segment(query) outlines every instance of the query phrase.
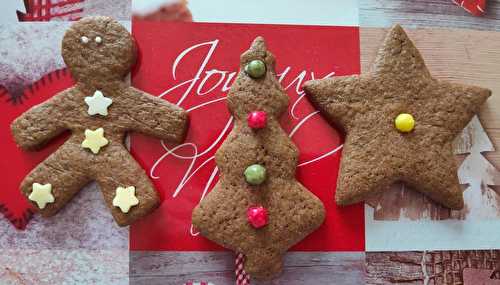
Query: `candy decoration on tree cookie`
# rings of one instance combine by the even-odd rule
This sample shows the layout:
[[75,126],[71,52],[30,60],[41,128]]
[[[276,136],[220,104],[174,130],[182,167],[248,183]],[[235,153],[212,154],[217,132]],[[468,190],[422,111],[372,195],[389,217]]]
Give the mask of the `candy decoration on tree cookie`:
[[248,114],[247,120],[248,126],[253,129],[262,129],[266,127],[267,123],[267,116],[266,112],[260,111],[254,111]]
[[250,224],[255,228],[260,228],[268,224],[268,217],[267,210],[262,206],[252,206],[247,209],[247,218]]
[[251,77],[255,79],[258,79],[263,77],[266,73],[266,67],[265,63],[261,60],[256,59],[251,61],[245,65],[244,69],[247,74]]
[[[219,181],[214,188],[193,211],[192,222],[202,235],[219,244],[234,251],[245,255],[245,269],[253,278],[267,279],[277,276],[282,270],[282,259],[288,248],[300,241],[322,224],[325,214],[322,202],[296,180],[295,175],[298,158],[298,150],[279,124],[279,116],[288,109],[288,97],[276,78],[274,56],[268,51],[262,38],[258,37],[240,59],[240,71],[227,96],[228,107],[235,120],[233,129],[215,155],[216,162],[221,174]],[[248,121],[248,115],[257,110],[266,113],[266,124],[256,131]],[[251,62],[254,67],[248,67]]]
[[248,183],[252,185],[258,185],[262,184],[265,180],[266,176],[266,171],[265,167],[259,164],[254,164],[247,167],[244,172],[245,178],[247,182]]
[[[187,113],[180,108],[160,98],[155,97],[129,86],[125,79],[136,59],[136,51],[133,39],[128,31],[116,21],[108,17],[89,17],[76,22],[67,30],[62,43],[62,52],[63,58],[76,82],[75,86],[60,93],[43,103],[30,109],[14,121],[11,126],[14,138],[18,146],[26,150],[33,150],[41,147],[49,141],[67,130],[71,130],[71,136],[59,149],[31,171],[21,184],[21,191],[32,201],[32,185],[41,181],[49,183],[55,200],[44,206],[37,207],[43,216],[48,217],[57,213],[79,190],[92,181],[96,181],[115,220],[121,226],[128,225],[151,212],[159,205],[159,197],[146,173],[132,157],[124,145],[126,131],[135,131],[174,143],[180,143],[185,136],[187,125]],[[120,187],[128,185],[124,193],[128,195],[122,197]],[[130,185],[134,185],[134,191],[130,191]],[[112,104],[113,108],[107,109]]]
[[388,33],[369,74],[336,77],[306,82],[304,89],[309,99],[325,116],[329,122],[343,128],[346,134],[336,192],[336,200],[338,204],[345,205],[359,202],[376,193],[383,191],[396,181],[401,181],[447,207],[454,209],[461,209],[464,203],[461,189],[457,176],[457,167],[451,144],[456,136],[460,133],[490,95],[492,91],[483,88],[438,80],[432,77],[417,49],[400,26],[396,25]]

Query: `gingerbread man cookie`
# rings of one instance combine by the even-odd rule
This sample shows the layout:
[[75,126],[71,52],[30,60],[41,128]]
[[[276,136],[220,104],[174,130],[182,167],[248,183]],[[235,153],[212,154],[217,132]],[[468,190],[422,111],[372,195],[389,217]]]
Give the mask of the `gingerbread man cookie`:
[[306,82],[304,89],[309,99],[325,116],[328,121],[344,129],[346,134],[336,193],[337,204],[346,205],[362,201],[371,195],[381,192],[397,181],[402,181],[444,206],[454,209],[461,209],[464,204],[462,192],[457,176],[457,167],[451,144],[456,136],[460,133],[490,95],[492,91],[483,88],[438,80],[432,77],[417,49],[400,26],[397,25],[391,29],[379,51],[371,72],[362,75],[344,76]]
[[202,235],[223,246],[246,256],[245,269],[253,278],[268,279],[277,276],[282,270],[283,256],[290,247],[301,240],[321,225],[326,214],[322,202],[296,180],[295,175],[298,158],[298,150],[279,124],[279,117],[288,107],[288,97],[275,76],[275,57],[268,52],[263,39],[259,37],[253,43],[250,49],[241,56],[239,73],[227,97],[228,108],[234,117],[234,128],[217,152],[215,157],[220,173],[220,180],[214,188],[193,211],[192,222]]
[[75,86],[62,92],[45,102],[32,108],[14,121],[11,126],[16,143],[25,150],[33,150],[41,147],[53,138],[66,131],[71,131],[71,136],[59,149],[31,171],[21,184],[21,190],[44,217],[55,215],[79,190],[92,181],[96,181],[101,188],[105,201],[119,226],[126,226],[155,209],[159,203],[159,197],[145,172],[132,157],[124,145],[125,134],[131,130],[172,142],[182,142],[186,132],[188,117],[184,110],[164,100],[145,93],[130,86],[124,80],[136,58],[135,44],[129,32],[116,21],[108,17],[87,17],[73,24],[65,34],[62,43],[62,56],[76,82]]

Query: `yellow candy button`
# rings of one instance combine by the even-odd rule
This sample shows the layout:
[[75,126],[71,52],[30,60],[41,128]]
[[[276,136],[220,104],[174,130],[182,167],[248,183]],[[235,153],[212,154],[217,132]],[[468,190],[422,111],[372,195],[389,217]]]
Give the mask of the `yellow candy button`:
[[412,115],[410,114],[405,113],[401,113],[396,117],[395,122],[395,126],[398,131],[403,132],[411,132],[414,128],[415,125],[415,121]]

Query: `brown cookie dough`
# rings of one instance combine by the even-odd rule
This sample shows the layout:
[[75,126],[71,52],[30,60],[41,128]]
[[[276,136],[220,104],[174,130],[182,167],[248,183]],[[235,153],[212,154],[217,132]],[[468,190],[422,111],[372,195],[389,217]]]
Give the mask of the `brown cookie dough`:
[[[268,279],[277,276],[282,270],[283,256],[288,249],[312,232],[322,224],[325,214],[323,203],[296,180],[295,175],[298,157],[298,150],[279,124],[279,117],[288,107],[288,97],[276,78],[274,56],[268,52],[263,39],[259,37],[253,43],[250,49],[241,55],[240,72],[227,97],[228,108],[234,117],[234,128],[216,154],[216,162],[221,174],[220,179],[215,187],[200,203],[193,211],[192,222],[202,235],[219,244],[236,252],[242,252],[246,257],[244,268],[253,278]],[[253,64],[252,69],[247,67]]]
[[62,44],[62,56],[76,82],[75,86],[60,93],[43,103],[32,108],[14,121],[11,126],[16,143],[25,150],[35,150],[65,131],[71,131],[71,136],[59,149],[31,171],[21,184],[22,191],[43,216],[48,217],[56,214],[83,186],[96,180],[102,191],[104,199],[117,223],[121,226],[126,226],[155,209],[159,203],[158,195],[145,172],[131,156],[124,145],[125,134],[130,131],[135,131],[171,142],[181,142],[185,136],[187,125],[187,113],[180,108],[166,101],[128,86],[124,80],[135,60],[136,51],[133,39],[127,30],[116,21],[108,17],[87,17],[73,24],[65,34]]
[[[457,167],[452,149],[452,141],[463,129],[491,94],[489,89],[437,80],[431,76],[418,50],[400,26],[396,25],[391,29],[379,51],[370,73],[357,76],[344,76],[306,82],[304,89],[309,99],[324,115],[329,122],[342,128],[346,133],[336,193],[337,204],[345,205],[363,201],[370,195],[383,191],[396,181],[402,181],[444,206],[454,209],[462,209],[464,202],[457,176]],[[410,114],[413,118],[414,126],[408,115],[396,123],[396,118],[401,114]]]

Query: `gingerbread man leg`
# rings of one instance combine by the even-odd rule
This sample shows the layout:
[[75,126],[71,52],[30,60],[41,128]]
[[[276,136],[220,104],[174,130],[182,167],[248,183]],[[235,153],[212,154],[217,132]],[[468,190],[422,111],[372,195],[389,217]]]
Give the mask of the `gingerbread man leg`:
[[146,173],[136,161],[132,157],[124,147],[122,150],[112,152],[112,155],[106,163],[106,168],[111,171],[101,171],[97,173],[96,180],[101,189],[106,203],[110,209],[113,216],[118,225],[123,226],[129,225],[138,219],[146,215],[157,207],[159,202],[158,195]]
[[88,172],[82,169],[78,159],[75,154],[79,152],[78,148],[75,152],[75,147],[72,143],[67,143],[41,163],[25,178],[21,184],[21,190],[40,213],[45,217],[49,217],[55,215],[77,192],[92,180],[87,174]]

